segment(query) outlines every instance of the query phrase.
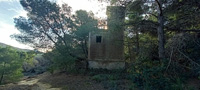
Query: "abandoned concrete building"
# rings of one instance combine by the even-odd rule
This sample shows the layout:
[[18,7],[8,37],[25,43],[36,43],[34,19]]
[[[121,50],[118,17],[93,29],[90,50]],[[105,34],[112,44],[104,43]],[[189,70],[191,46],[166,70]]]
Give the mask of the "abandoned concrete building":
[[114,6],[108,6],[107,9],[107,23],[108,29],[106,30],[100,30],[92,32],[89,33],[89,48],[88,52],[89,68],[94,68],[113,69],[118,69],[123,68],[125,67],[124,52],[123,40],[124,38],[124,29],[123,24],[125,15],[124,14],[125,9],[124,7]]

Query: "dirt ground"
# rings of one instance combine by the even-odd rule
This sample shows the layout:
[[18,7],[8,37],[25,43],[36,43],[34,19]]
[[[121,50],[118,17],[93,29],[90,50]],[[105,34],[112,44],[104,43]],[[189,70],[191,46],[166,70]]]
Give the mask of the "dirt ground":
[[56,73],[58,74],[49,75],[45,78],[40,79],[40,82],[44,83],[48,83],[52,85],[54,87],[59,87],[63,89],[61,90],[105,90],[102,85],[90,79],[89,76],[79,75],[69,75],[62,73]]
[[62,73],[53,74],[53,75],[47,72],[40,75],[38,75],[34,77],[24,77],[20,82],[16,83],[13,84],[13,83],[5,85],[1,85],[0,88],[0,90],[105,90],[101,84],[97,83],[96,82],[91,80],[88,76],[78,75],[69,75]]
[[[5,85],[0,85],[0,90],[130,90],[129,86],[132,84],[129,81],[125,80],[120,80],[117,85],[118,86],[117,89],[105,88],[110,84],[108,83],[104,83],[102,82],[100,83],[93,80],[92,80],[90,76],[78,75],[74,75],[70,74],[62,73],[51,74],[47,72],[44,73],[33,77],[24,77],[20,82],[7,84]],[[196,79],[190,79],[188,80],[186,85],[189,86],[193,87],[192,90],[200,90],[200,80]],[[138,89],[133,89],[136,90]]]

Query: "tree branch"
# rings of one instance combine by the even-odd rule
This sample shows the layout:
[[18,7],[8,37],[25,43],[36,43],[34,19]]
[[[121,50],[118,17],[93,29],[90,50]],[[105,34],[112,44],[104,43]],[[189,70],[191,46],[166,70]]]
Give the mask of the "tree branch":
[[161,1],[155,0],[158,5],[158,7],[160,11],[160,16],[164,15],[163,14],[162,9]]
[[178,49],[179,54],[180,53],[190,61],[199,66],[200,66],[197,62],[194,61],[182,52]]
[[170,60],[166,69],[166,71],[167,71],[171,63],[172,59],[173,51],[173,47],[170,55]]
[[167,28],[167,31],[171,31],[182,32],[200,32],[200,29],[193,29],[189,30],[185,29],[177,29]]

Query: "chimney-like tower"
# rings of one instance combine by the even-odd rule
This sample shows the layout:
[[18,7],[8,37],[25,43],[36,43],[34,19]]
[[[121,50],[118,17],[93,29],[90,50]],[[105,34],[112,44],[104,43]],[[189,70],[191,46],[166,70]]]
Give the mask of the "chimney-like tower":
[[125,67],[124,52],[123,39],[124,41],[124,27],[125,9],[124,7],[116,6],[108,6],[107,9],[108,21],[107,19],[108,25],[108,30],[100,30],[95,32],[91,32],[89,36],[89,50],[88,48],[89,54],[88,52],[89,66],[91,68],[95,68],[114,69],[118,69],[123,68]]

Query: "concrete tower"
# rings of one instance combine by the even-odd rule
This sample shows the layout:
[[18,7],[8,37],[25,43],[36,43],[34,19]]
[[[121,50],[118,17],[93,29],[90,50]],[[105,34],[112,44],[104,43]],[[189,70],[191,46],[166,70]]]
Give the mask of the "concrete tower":
[[107,9],[107,14],[108,18],[107,23],[108,21],[107,27],[108,25],[108,30],[100,30],[93,32],[92,31],[89,35],[89,50],[88,56],[89,64],[89,68],[95,68],[112,69],[118,69],[123,68],[125,67],[124,52],[124,48],[123,44],[124,40],[124,24],[123,26],[125,14],[124,11],[125,7],[115,6],[108,6]]

